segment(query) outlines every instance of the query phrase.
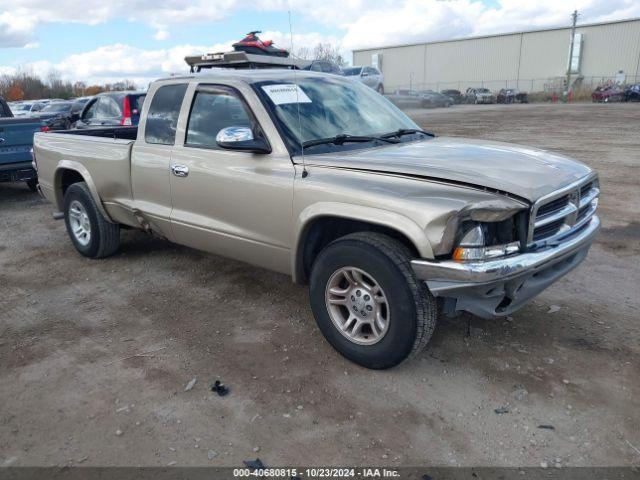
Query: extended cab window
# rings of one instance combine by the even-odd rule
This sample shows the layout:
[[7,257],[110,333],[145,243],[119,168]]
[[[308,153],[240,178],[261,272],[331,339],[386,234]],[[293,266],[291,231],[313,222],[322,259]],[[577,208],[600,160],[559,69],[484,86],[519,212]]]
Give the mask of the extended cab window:
[[224,128],[240,126],[252,128],[252,121],[241,99],[231,92],[222,90],[213,92],[205,91],[197,92],[192,105],[188,123],[186,140],[185,144],[189,146],[219,149],[216,140],[217,133]]
[[175,141],[176,130],[179,114],[184,96],[187,88],[187,84],[164,85],[158,89],[153,97],[147,116],[145,127],[145,141],[152,144],[173,145]]

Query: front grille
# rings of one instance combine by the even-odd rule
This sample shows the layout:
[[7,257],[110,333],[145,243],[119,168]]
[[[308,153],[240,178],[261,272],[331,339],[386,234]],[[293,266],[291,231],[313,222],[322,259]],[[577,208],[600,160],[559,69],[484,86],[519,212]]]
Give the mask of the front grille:
[[578,182],[542,198],[533,205],[531,212],[528,239],[528,243],[553,240],[569,235],[586,224],[595,213],[599,191],[597,178],[591,178]]
[[559,198],[548,203],[543,205],[538,209],[537,216],[540,217],[555,213],[565,207],[569,202],[569,195],[566,195]]
[[564,218],[562,218],[553,222],[537,228],[534,231],[533,241],[538,241],[547,237],[554,235],[559,232],[562,227],[564,226],[565,222]]

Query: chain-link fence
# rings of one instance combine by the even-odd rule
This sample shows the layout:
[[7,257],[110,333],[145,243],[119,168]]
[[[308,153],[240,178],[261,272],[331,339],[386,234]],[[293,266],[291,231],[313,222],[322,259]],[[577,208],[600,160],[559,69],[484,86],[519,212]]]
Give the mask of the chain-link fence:
[[[562,94],[565,90],[566,76],[545,78],[501,80],[469,80],[425,82],[424,83],[412,82],[400,85],[385,85],[385,90],[390,93],[398,89],[405,89],[422,91],[427,90],[441,91],[446,90],[458,90],[463,93],[469,88],[486,88],[495,93],[502,89],[517,89],[521,91],[531,93]],[[596,87],[613,84],[628,85],[640,83],[640,75],[633,75],[619,74],[621,75],[606,76],[572,77],[571,83],[574,94],[591,93]]]

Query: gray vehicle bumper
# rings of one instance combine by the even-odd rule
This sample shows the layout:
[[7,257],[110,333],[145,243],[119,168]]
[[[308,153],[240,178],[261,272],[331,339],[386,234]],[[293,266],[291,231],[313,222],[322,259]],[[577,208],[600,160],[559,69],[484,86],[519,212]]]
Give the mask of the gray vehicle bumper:
[[557,245],[536,251],[515,255],[492,261],[478,262],[469,262],[413,260],[412,266],[418,278],[425,281],[434,296],[445,298],[444,307],[445,313],[464,310],[484,318],[490,318],[509,315],[520,308],[554,282],[580,264],[586,256],[596,234],[601,226],[597,216],[593,216],[589,222],[581,230]]

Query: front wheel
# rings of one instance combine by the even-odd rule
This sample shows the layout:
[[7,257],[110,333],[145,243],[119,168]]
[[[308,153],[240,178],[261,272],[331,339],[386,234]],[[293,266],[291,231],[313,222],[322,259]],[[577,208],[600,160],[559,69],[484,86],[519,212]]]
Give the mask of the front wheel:
[[310,298],[312,310],[318,326],[329,343],[344,356],[355,363],[371,369],[386,369],[397,365],[407,358],[420,352],[429,340],[435,328],[437,308],[435,300],[424,283],[416,278],[410,264],[412,256],[408,248],[401,243],[385,235],[369,232],[359,232],[338,239],[325,248],[318,256],[312,267],[310,282]]
[[89,189],[85,182],[77,182],[68,187],[64,197],[64,208],[65,222],[68,234],[77,251],[88,258],[101,258],[109,256],[116,252],[119,246],[119,240],[120,226],[107,220],[98,209]]

